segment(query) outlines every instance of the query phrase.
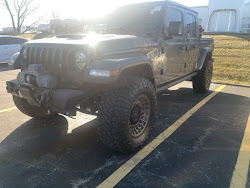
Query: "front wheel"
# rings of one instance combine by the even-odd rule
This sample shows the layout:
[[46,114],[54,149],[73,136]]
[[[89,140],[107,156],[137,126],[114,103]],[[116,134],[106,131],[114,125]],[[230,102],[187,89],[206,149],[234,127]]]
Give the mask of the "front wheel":
[[17,108],[23,113],[31,117],[38,119],[49,119],[57,115],[57,113],[53,112],[50,114],[48,114],[40,108],[29,104],[27,100],[16,96],[13,96],[13,100]]
[[118,84],[118,86],[111,89],[107,92],[103,94],[102,99],[100,103],[98,114],[98,131],[101,139],[105,144],[114,149],[122,152],[129,153],[134,152],[138,150],[142,147],[149,135],[155,122],[156,104],[157,103],[155,89],[152,83],[148,80],[144,78],[139,78],[133,77],[128,79],[124,82]]
[[203,64],[203,68],[199,71],[197,75],[192,78],[193,88],[194,92],[197,93],[204,93],[208,92],[211,84],[213,72],[213,62],[209,59],[207,58],[204,65]]

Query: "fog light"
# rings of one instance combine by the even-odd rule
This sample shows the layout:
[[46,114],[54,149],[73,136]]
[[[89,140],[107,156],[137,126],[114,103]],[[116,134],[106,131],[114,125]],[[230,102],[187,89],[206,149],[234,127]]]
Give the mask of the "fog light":
[[29,84],[37,85],[36,82],[36,77],[32,75],[27,75],[25,79],[26,83],[31,83]]
[[106,70],[96,70],[92,69],[94,70],[90,70],[89,75],[99,77],[109,77],[110,71]]

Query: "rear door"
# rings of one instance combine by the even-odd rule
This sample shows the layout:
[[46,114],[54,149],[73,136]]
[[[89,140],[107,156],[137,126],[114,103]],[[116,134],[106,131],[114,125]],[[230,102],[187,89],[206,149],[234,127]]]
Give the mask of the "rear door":
[[182,30],[180,34],[175,36],[171,39],[166,40],[163,49],[163,54],[164,74],[163,74],[165,82],[175,79],[182,76],[184,74],[184,70],[185,50],[185,42],[183,30],[184,30],[184,15],[182,9],[177,7],[171,6],[168,7],[168,8],[166,20],[166,30],[169,31],[169,27],[172,23],[177,22],[181,22],[182,24]]
[[197,62],[198,58],[199,50],[199,24],[197,16],[197,14],[186,10],[185,13],[185,37],[186,45],[185,64],[185,74],[191,73],[195,70],[195,66]]

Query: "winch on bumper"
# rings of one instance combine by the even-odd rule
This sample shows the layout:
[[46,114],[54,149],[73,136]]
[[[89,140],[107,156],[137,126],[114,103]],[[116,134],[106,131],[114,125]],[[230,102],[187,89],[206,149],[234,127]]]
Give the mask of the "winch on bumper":
[[64,89],[59,89],[58,86],[57,79],[48,72],[45,69],[42,65],[32,64],[28,67],[27,71],[23,71],[19,73],[16,80],[8,81],[6,82],[7,86],[7,92],[12,94],[12,95],[20,97],[27,100],[31,105],[37,106],[43,109],[47,113],[55,112],[59,112],[70,116],[76,115],[76,110],[75,106],[78,104],[81,99],[83,99],[84,93],[82,90]]

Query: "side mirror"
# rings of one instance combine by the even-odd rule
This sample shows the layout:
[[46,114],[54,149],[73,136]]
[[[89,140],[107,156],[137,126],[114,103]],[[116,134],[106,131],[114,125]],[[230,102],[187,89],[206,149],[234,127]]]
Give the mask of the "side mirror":
[[182,22],[177,22],[177,21],[175,22],[170,22],[169,27],[169,35],[172,36],[182,36],[183,31]]
[[170,26],[164,29],[165,40],[172,39],[174,35],[175,36],[182,36],[183,32],[183,27],[182,22],[174,21],[175,22],[170,22],[169,25]]

